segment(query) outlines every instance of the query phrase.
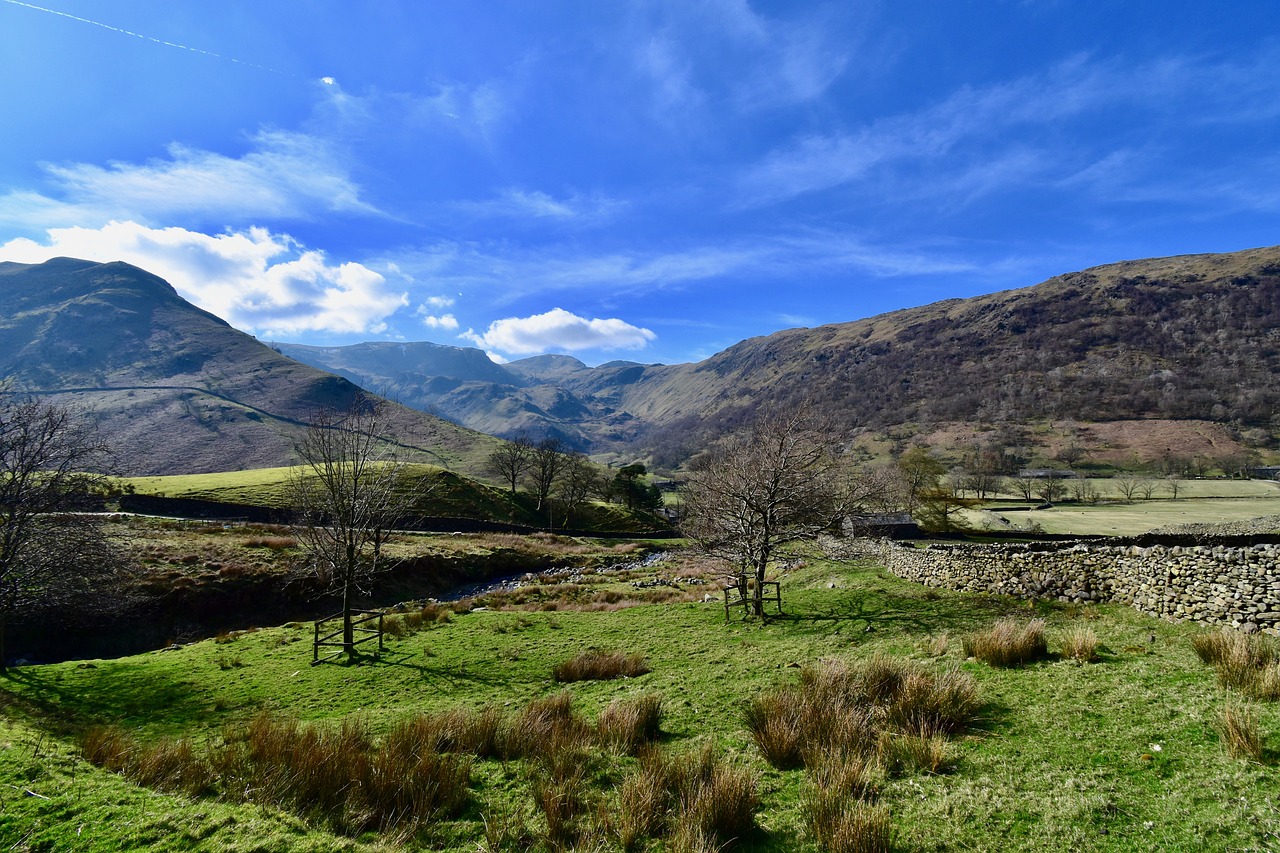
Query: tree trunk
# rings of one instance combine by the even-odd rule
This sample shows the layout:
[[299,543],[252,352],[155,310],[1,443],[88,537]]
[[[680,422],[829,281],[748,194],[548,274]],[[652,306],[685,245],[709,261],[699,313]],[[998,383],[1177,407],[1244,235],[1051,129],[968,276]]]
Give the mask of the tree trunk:
[[6,631],[7,627],[6,612],[5,608],[0,608],[0,674],[7,672],[6,664],[5,641]]

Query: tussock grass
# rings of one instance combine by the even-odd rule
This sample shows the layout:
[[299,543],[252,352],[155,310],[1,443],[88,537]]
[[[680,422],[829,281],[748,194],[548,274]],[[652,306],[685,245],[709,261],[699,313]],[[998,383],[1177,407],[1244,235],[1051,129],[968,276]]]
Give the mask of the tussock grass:
[[1095,632],[1090,628],[1082,626],[1073,626],[1065,631],[1061,636],[1060,645],[1062,657],[1082,663],[1088,663],[1097,660],[1099,645],[1099,641]]
[[964,652],[967,657],[973,657],[995,667],[1006,668],[1018,667],[1045,658],[1048,653],[1044,619],[1035,619],[1025,622],[1011,617],[996,622],[990,629],[967,636],[964,640]]
[[369,829],[409,836],[434,819],[457,815],[470,800],[471,759],[439,753],[435,728],[418,717],[394,727],[379,744],[374,742],[363,718],[348,718],[339,726],[303,726],[296,720],[262,712],[241,728],[226,728],[222,744],[210,748],[208,758],[198,753],[187,739],[166,739],[142,745],[117,729],[93,728],[86,733],[81,752],[90,762],[121,773],[140,785],[197,795],[218,790],[225,797],[284,808],[353,835]]
[[597,724],[597,734],[601,743],[619,752],[634,756],[647,745],[655,741],[660,735],[663,709],[661,695],[651,693],[632,699],[613,700],[600,714]]
[[888,853],[893,847],[893,833],[891,820],[887,809],[870,803],[842,798],[815,786],[810,789],[805,801],[807,826],[819,849],[831,853]]
[[1220,711],[1215,722],[1215,726],[1228,753],[1233,757],[1242,758],[1261,763],[1264,756],[1263,739],[1257,711],[1253,706],[1228,703]]
[[1192,646],[1201,661],[1214,667],[1220,684],[1238,691],[1251,698],[1266,701],[1280,701],[1280,644],[1268,637],[1261,635],[1248,635],[1225,628],[1219,631],[1196,635],[1191,640]]
[[618,651],[589,650],[579,654],[555,667],[553,674],[555,681],[563,683],[591,680],[610,680],[624,677],[630,678],[649,673],[651,669],[643,655]]
[[615,821],[615,831],[625,850],[639,849],[645,839],[668,837],[670,849],[719,849],[749,837],[756,829],[756,816],[760,803],[758,775],[752,769],[729,764],[709,744],[698,750],[679,753],[666,752],[654,747],[640,753],[637,769],[624,779],[619,793],[619,814]]

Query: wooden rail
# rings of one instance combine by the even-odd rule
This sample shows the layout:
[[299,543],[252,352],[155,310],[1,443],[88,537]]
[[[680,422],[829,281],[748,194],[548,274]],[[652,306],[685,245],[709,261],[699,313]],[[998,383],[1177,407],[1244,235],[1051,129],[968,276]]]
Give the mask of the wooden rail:
[[[343,624],[335,631],[322,635],[322,626],[335,621],[342,622],[345,614],[339,613],[316,621],[314,627],[315,631],[312,666],[340,656],[346,651]],[[383,637],[384,631],[384,611],[352,610],[353,648],[377,640],[379,655],[384,649]],[[320,651],[322,647],[338,647],[338,651],[321,656]],[[377,628],[365,626],[376,619]],[[341,638],[334,642],[333,637]]]
[[[724,587],[726,623],[730,621],[731,609],[738,606],[743,608],[743,620],[749,616],[755,600],[752,588],[744,574],[736,577],[734,582]],[[776,604],[778,614],[782,613],[780,582],[774,581],[763,581],[761,585],[761,602],[762,610],[765,603],[772,602]]]

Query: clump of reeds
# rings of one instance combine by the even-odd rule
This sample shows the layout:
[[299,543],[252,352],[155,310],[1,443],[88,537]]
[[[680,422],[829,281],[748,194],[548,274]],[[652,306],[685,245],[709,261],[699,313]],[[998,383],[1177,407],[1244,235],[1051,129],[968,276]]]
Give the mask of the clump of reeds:
[[609,680],[625,677],[630,678],[645,674],[652,671],[643,655],[618,651],[587,650],[554,667],[553,678],[561,683],[591,680]]
[[1261,635],[1250,635],[1224,628],[1220,631],[1201,634],[1192,638],[1192,647],[1203,662],[1214,667],[1219,681],[1222,685],[1239,691],[1252,698],[1267,701],[1280,701],[1280,649],[1275,641]]
[[1099,641],[1096,634],[1092,629],[1082,626],[1074,626],[1066,631],[1061,637],[1060,644],[1062,657],[1082,663],[1088,663],[1096,660],[1098,655]]
[[1229,754],[1238,758],[1244,758],[1261,763],[1264,753],[1263,738],[1256,709],[1248,705],[1229,703],[1222,708],[1215,722],[1223,744]]
[[999,621],[988,630],[971,635],[964,639],[964,654],[997,667],[1006,668],[1017,667],[1047,657],[1048,649],[1045,634],[1045,623],[1043,619],[1034,619],[1026,622],[1008,617]]

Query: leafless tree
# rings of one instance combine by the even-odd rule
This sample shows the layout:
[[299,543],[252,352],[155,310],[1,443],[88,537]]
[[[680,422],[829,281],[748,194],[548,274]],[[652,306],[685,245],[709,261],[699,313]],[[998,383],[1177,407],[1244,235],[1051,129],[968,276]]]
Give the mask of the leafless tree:
[[509,485],[511,494],[515,494],[518,486],[529,468],[532,460],[533,450],[532,442],[527,436],[518,435],[500,446],[489,454],[487,461],[488,470]]
[[1182,480],[1181,475],[1175,473],[1171,473],[1166,476],[1164,483],[1165,487],[1169,492],[1172,500],[1177,500],[1182,490]]
[[598,490],[599,472],[584,454],[578,453],[565,454],[562,461],[561,472],[557,482],[557,493],[564,510],[565,527],[569,525],[570,521],[582,508],[590,496]]
[[1133,502],[1136,498],[1142,489],[1143,479],[1136,475],[1131,473],[1123,473],[1113,477],[1112,481],[1119,495],[1127,502]]
[[92,423],[75,411],[48,403],[6,395],[0,403],[0,672],[5,662],[4,635],[10,616],[34,605],[48,606],[77,593],[117,567],[116,555],[97,517],[83,513],[88,498],[104,486],[102,471],[109,454]]
[[1068,487],[1058,478],[1051,475],[1042,478],[1037,482],[1035,494],[1043,503],[1053,503],[1066,495]]
[[778,548],[786,543],[812,537],[830,528],[842,514],[841,477],[829,455],[823,430],[805,406],[783,410],[769,410],[760,415],[748,431],[729,437],[710,450],[694,464],[683,489],[682,531],[700,550],[731,562],[740,578],[753,577],[755,581],[753,611],[763,617],[763,581]]
[[548,502],[563,464],[562,442],[555,438],[547,438],[533,446],[529,474],[530,479],[537,502],[536,509],[543,510]]
[[384,567],[382,549],[389,529],[425,498],[435,480],[411,477],[396,456],[384,433],[381,402],[358,398],[346,411],[324,410],[316,414],[296,451],[302,463],[292,473],[288,489],[297,514],[296,537],[310,557],[310,569],[322,583],[341,597],[343,622],[343,649],[349,662],[356,658],[352,617],[354,601],[374,574]]
[[1019,473],[1008,480],[1014,491],[1023,496],[1024,500],[1030,501],[1033,497],[1035,489],[1038,484],[1038,479],[1034,477],[1021,473]]

